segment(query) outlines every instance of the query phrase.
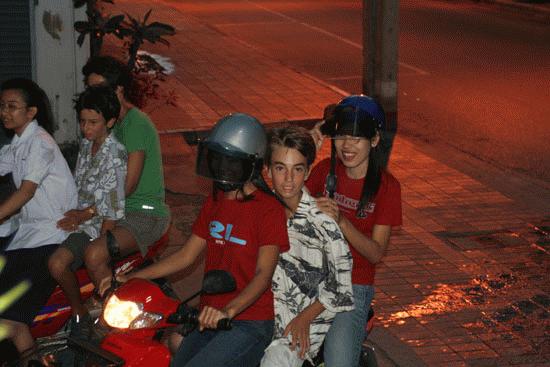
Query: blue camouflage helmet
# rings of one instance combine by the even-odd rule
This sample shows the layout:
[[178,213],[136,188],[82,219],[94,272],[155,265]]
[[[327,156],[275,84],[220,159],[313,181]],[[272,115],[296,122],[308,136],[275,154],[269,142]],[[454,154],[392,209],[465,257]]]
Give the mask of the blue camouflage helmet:
[[372,137],[376,130],[384,130],[385,126],[385,114],[383,109],[379,103],[371,97],[364,95],[352,95],[343,99],[335,106],[329,110],[325,119],[326,121],[322,128],[323,133],[332,137],[342,135],[346,135],[362,137]]

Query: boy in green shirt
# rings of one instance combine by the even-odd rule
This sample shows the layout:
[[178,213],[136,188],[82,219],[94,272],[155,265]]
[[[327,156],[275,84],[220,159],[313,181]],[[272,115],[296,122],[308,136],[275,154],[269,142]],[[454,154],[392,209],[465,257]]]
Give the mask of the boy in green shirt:
[[[166,231],[170,222],[170,211],[165,202],[165,192],[162,159],[158,132],[148,116],[138,109],[132,102],[130,96],[132,77],[127,67],[114,58],[102,56],[90,59],[82,69],[87,86],[100,85],[107,85],[114,89],[121,104],[120,116],[113,128],[114,135],[128,150],[128,168],[125,186],[126,196],[126,217],[118,222],[113,230],[93,241],[87,249],[85,255],[85,264],[96,287],[103,278],[110,276],[111,272],[109,265],[110,257],[107,242],[115,242],[119,249],[121,257],[138,250],[145,255],[149,246],[155,243]],[[93,207],[89,209],[90,215],[94,215]]]

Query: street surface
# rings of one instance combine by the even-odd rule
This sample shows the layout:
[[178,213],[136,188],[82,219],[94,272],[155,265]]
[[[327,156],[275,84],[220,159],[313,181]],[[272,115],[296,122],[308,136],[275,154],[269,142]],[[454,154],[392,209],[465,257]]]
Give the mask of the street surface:
[[[424,145],[438,146],[439,151],[455,150],[489,163],[501,170],[513,170],[541,180],[543,184],[550,182],[550,122],[550,27],[490,6],[467,1],[414,1],[402,0],[400,7],[399,118],[398,131]],[[361,91],[362,58],[361,53],[361,0],[335,1],[326,0],[304,1],[247,0],[224,1],[202,0],[167,0],[164,2],[200,19],[212,28],[252,46],[260,52],[300,72],[307,73],[348,92],[357,93]]]

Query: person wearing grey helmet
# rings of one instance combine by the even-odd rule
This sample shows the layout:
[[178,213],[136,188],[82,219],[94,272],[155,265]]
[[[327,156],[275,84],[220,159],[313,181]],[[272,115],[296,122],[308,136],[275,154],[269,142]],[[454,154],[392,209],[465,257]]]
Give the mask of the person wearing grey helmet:
[[385,168],[385,157],[383,136],[385,121],[384,111],[377,101],[365,95],[353,95],[345,98],[336,105],[326,109],[324,123],[317,126],[312,132],[317,141],[317,147],[321,146],[323,136],[331,137],[332,151],[331,158],[322,161],[314,167],[306,184],[312,195],[318,196],[316,201],[319,209],[335,219],[349,245],[353,257],[352,280],[355,307],[353,311],[341,312],[336,315],[325,339],[324,358],[326,367],[358,366],[362,343],[365,337],[365,328],[374,291],[375,264],[381,260],[387,248],[393,227],[401,225],[402,221],[401,196],[400,183]]
[[[179,251],[144,269],[119,277],[120,282],[136,277],[148,279],[163,277],[190,266],[206,249],[205,272],[217,269],[228,271],[236,278],[237,289],[229,293],[201,296],[201,311],[199,317],[199,328],[185,337],[172,359],[171,366],[257,366],[261,360],[264,350],[271,341],[274,325],[274,308],[271,281],[279,254],[289,249],[285,210],[283,205],[269,189],[261,174],[267,143],[264,128],[258,120],[246,114],[236,113],[227,116],[218,121],[206,139],[199,143],[195,173],[213,180],[213,192],[206,200],[192,228],[191,236]],[[216,328],[218,321],[225,318],[232,319],[232,330],[210,330]],[[105,289],[110,281],[105,278],[101,288]]]

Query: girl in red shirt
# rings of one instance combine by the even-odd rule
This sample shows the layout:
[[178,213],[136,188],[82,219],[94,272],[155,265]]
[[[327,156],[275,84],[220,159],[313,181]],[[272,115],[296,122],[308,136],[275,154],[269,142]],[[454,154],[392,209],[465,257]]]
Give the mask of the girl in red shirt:
[[[232,114],[219,120],[206,140],[199,144],[196,173],[214,180],[213,193],[207,198],[193,227],[191,236],[179,251],[144,269],[131,274],[122,280],[135,277],[150,279],[166,276],[192,265],[202,252],[206,250],[205,272],[212,269],[221,269],[230,272],[236,280],[237,288],[234,292],[217,295],[202,296],[199,329],[186,336],[172,359],[171,366],[256,366],[260,362],[263,352],[272,339],[274,314],[273,297],[270,287],[272,276],[280,253],[289,249],[285,209],[268,188],[261,175],[266,144],[265,131],[257,119],[244,114]],[[233,318],[231,330],[223,331],[215,330],[218,319]]]
[[344,99],[328,113],[323,124],[318,125],[312,132],[320,147],[324,133],[332,138],[334,160],[326,159],[314,167],[306,185],[313,196],[318,196],[317,204],[321,210],[330,215],[337,221],[350,247],[353,258],[352,280],[355,304],[355,310],[337,314],[325,339],[324,355],[326,367],[343,366],[356,366],[359,362],[362,343],[365,337],[365,326],[374,292],[373,282],[375,273],[375,264],[381,260],[389,243],[392,227],[402,224],[400,183],[384,169],[384,155],[381,135],[385,122],[384,112],[378,103],[372,98],[362,95],[354,95]]

